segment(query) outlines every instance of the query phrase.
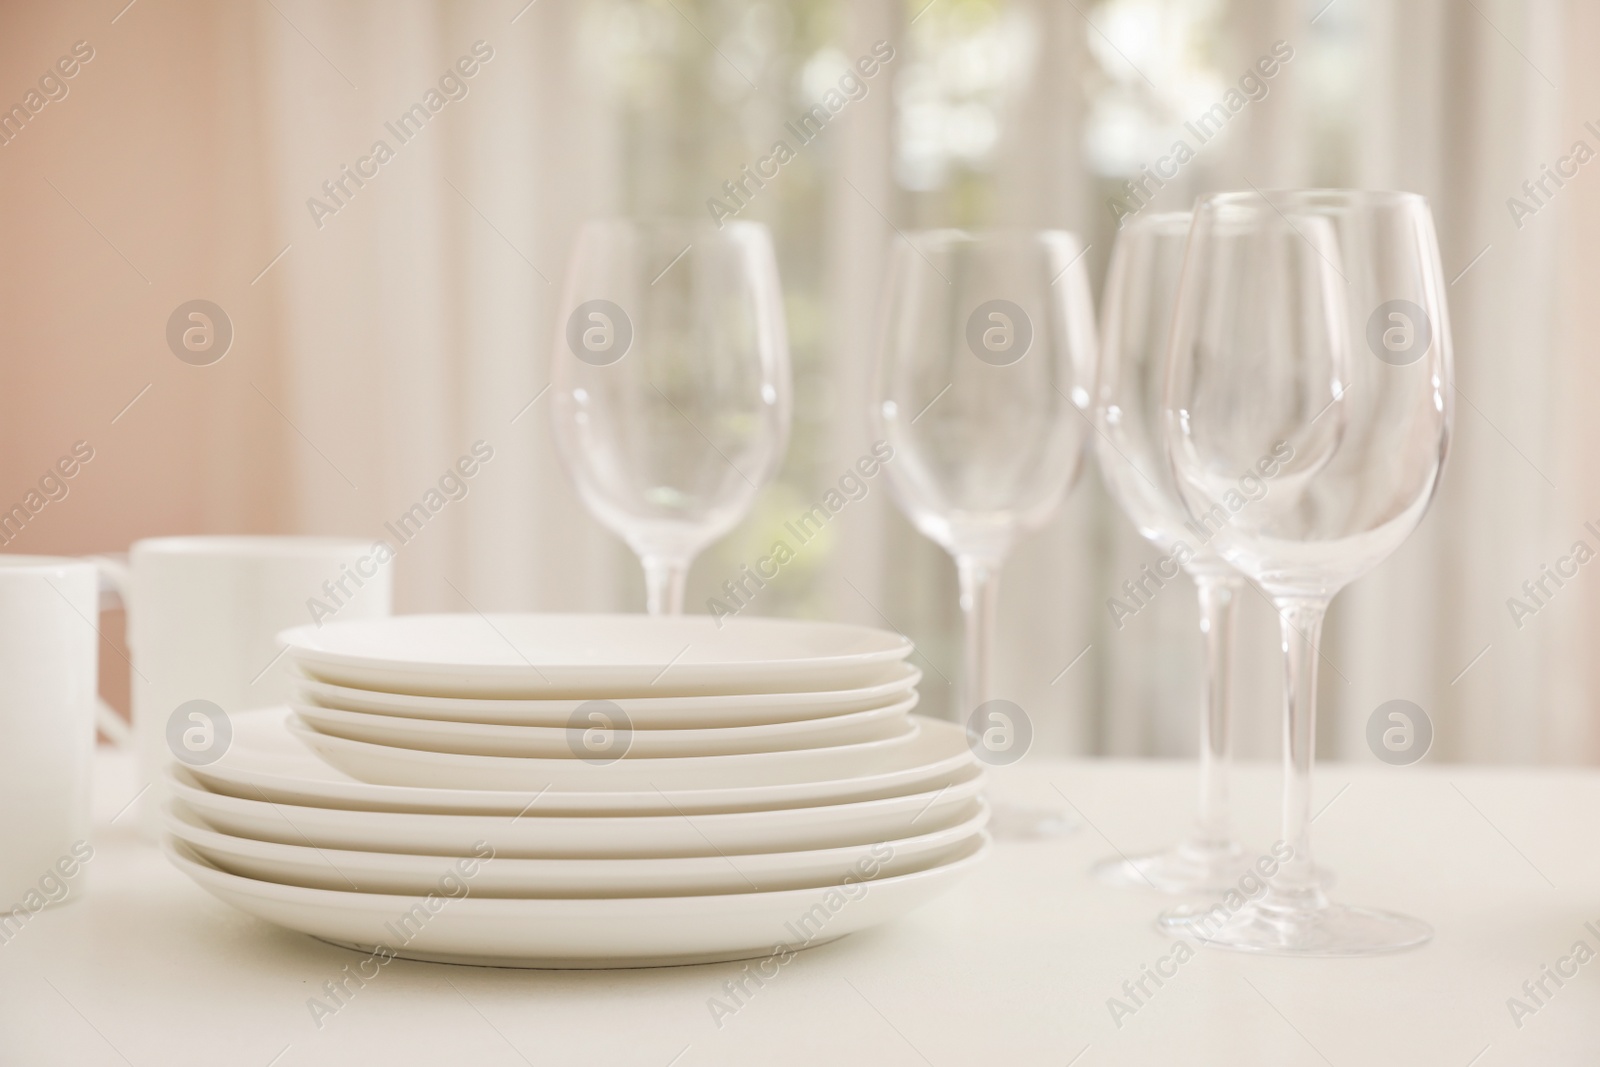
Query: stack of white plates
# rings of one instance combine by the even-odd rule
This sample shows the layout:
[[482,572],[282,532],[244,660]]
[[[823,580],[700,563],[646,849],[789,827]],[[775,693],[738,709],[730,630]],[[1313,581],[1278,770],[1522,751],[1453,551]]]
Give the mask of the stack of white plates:
[[175,864],[210,892],[247,912],[352,948],[418,959],[520,966],[615,967],[739,959],[819,944],[900,915],[946,888],[978,862],[987,844],[980,773],[959,727],[912,715],[919,673],[905,662],[911,643],[893,633],[840,624],[707,617],[461,615],[396,617],[296,629],[281,635],[300,677],[297,704],[233,716],[231,744],[222,759],[200,766],[173,765],[168,847]]

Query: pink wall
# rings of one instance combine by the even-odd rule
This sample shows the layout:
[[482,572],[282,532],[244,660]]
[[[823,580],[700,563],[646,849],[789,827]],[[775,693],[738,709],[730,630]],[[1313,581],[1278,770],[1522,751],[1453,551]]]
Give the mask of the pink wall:
[[[62,56],[94,50],[71,78],[45,80],[52,99],[0,150],[0,186],[5,254],[0,259],[0,512],[19,502],[77,441],[89,441],[95,457],[0,551],[67,554],[122,550],[139,537],[177,532],[270,531],[287,528],[285,449],[292,433],[264,397],[281,395],[274,345],[276,305],[272,274],[250,282],[278,251],[271,234],[274,209],[257,146],[253,72],[216,64],[212,56],[253,54],[237,45],[241,34],[293,31],[267,23],[250,7],[142,2],[120,15],[118,2],[90,5],[6,5],[0,12],[0,108],[23,103]],[[166,322],[178,304],[194,298],[210,298],[226,310],[236,333],[228,355],[211,367],[192,366],[178,360],[165,341]],[[115,698],[126,690],[126,667],[119,651],[102,647],[106,691]],[[107,618],[104,633],[120,640],[120,619]],[[136,404],[112,421],[148,385]]]

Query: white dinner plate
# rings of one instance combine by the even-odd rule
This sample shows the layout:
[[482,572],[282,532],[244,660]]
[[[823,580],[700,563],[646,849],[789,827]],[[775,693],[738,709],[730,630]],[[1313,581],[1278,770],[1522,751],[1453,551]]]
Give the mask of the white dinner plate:
[[[633,758],[730,755],[824,747],[884,739],[904,732],[905,716],[917,705],[917,694],[913,691],[899,702],[867,710],[794,722],[704,729],[630,729],[607,701],[580,708],[577,720],[583,726],[551,727],[467,723],[410,718],[300,704],[291,705],[300,719],[324,735],[402,748],[467,755],[551,758],[568,758],[588,756],[590,740]],[[600,731],[619,726],[611,735]]]
[[907,716],[897,724],[899,732],[882,739],[819,748],[728,755],[643,757],[628,755],[578,759],[466,755],[401,748],[331,736],[291,717],[286,728],[332,765],[361,780],[381,784],[452,789],[647,791],[805,783],[865,774],[894,767],[913,751],[924,717]]
[[164,848],[173,863],[200,886],[227,904],[273,923],[364,952],[382,951],[380,966],[393,956],[436,962],[551,968],[633,967],[704,963],[773,956],[821,944],[900,916],[946,890],[972,870],[987,852],[987,838],[981,835],[959,858],[924,870],[846,886],[741,894],[603,899],[499,899],[437,895],[429,897],[347,892],[282,885],[228,874],[203,861],[181,843],[168,841]]
[[756,812],[632,816],[502,815],[452,815],[356,811],[288,805],[215,794],[168,776],[169,793],[212,828],[234,836],[317,848],[469,857],[481,841],[494,849],[496,855],[513,858],[624,858],[729,855],[839,847],[876,842],[941,829],[970,818],[982,804],[965,789],[949,788],[930,795]]
[[960,725],[925,719],[911,748],[897,752],[894,761],[865,774],[790,784],[762,784],[744,787],[606,791],[588,788],[516,791],[420,788],[362,782],[329,765],[287,731],[288,708],[269,708],[230,715],[232,737],[228,749],[218,761],[200,766],[174,765],[174,773],[185,782],[191,775],[214,793],[310,807],[448,814],[516,815],[526,810],[539,813],[602,814],[700,813],[761,810],[892,797],[905,794],[972,787],[981,774]]
[[[736,694],[678,697],[616,697],[613,701],[625,712],[635,729],[713,728],[791,722],[876,708],[902,699],[922,678],[920,670],[902,661],[883,667],[883,681],[857,688],[811,692]],[[507,725],[566,727],[583,699],[534,699],[437,697],[352,688],[293,674],[291,680],[301,701],[326,707],[424,719]]]
[[830,849],[699,857],[598,859],[526,859],[489,856],[476,862],[431,855],[324,849],[243,838],[214,831],[180,803],[173,803],[165,816],[166,831],[218,868],[240,876],[291,885],[334,890],[422,895],[436,890],[441,878],[452,872],[467,884],[474,897],[623,897],[765,892],[840,884],[853,872],[858,880],[896,875],[949,861],[983,830],[988,814],[984,807],[964,821],[914,836]]
[[312,678],[351,687],[433,696],[531,698],[600,698],[802,692],[851,688],[883,682],[886,669],[910,655],[912,642],[898,633],[848,624],[790,619],[627,615],[456,614],[395,616],[294,627],[278,635],[295,667]]

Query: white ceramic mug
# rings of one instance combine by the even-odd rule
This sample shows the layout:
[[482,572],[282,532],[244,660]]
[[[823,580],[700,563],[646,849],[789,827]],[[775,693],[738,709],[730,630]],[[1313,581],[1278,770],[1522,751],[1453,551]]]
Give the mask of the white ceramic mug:
[[0,941],[9,940],[40,907],[76,896],[81,863],[89,855],[90,771],[95,736],[99,597],[97,568],[93,562],[67,558],[0,554],[0,811],[6,814],[0,826]]
[[[177,709],[193,701],[207,701],[227,713],[280,703],[290,697],[289,671],[274,636],[286,627],[331,620],[389,615],[392,585],[387,551],[379,552],[374,542],[340,538],[297,536],[183,536],[141,540],[132,546],[125,565],[105,560],[126,605],[128,644],[132,654],[132,716],[142,784],[159,781],[161,771],[178,753],[173,739],[214,738],[204,721]],[[163,799],[155,787],[140,801],[146,826],[154,825]],[[222,753],[182,752],[202,760]]]

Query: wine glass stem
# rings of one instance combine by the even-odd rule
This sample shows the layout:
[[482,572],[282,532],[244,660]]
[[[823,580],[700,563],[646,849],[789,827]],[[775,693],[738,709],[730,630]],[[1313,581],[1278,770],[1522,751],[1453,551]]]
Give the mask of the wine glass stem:
[[978,706],[990,699],[992,691],[992,652],[1000,565],[998,561],[962,554],[957,559],[960,599],[964,622],[964,651],[960,706],[955,709],[955,721],[964,722]]
[[1322,625],[1328,603],[1325,599],[1279,598],[1276,603],[1280,614],[1286,670],[1284,733],[1283,737],[1284,783],[1281,839],[1293,849],[1293,855],[1283,863],[1274,885],[1281,892],[1312,894],[1317,893],[1309,841],[1311,817],[1311,780],[1315,754],[1317,661]]
[[644,556],[641,561],[643,566],[647,591],[647,612],[651,615],[679,615],[683,613],[686,578],[689,566],[688,561],[652,556]]
[[1201,697],[1200,750],[1200,787],[1198,831],[1202,843],[1223,846],[1231,839],[1229,777],[1232,753],[1231,726],[1231,671],[1236,609],[1244,579],[1234,574],[1204,574],[1197,576],[1205,677]]

